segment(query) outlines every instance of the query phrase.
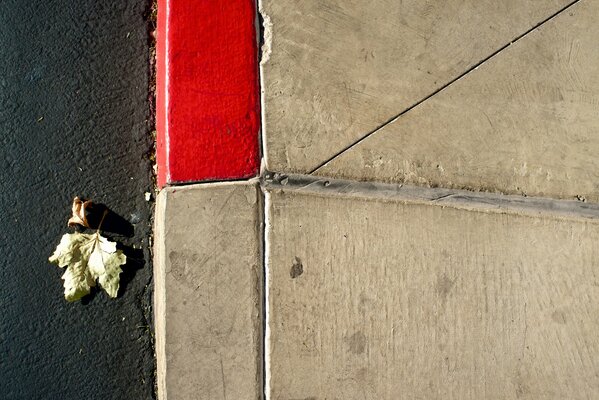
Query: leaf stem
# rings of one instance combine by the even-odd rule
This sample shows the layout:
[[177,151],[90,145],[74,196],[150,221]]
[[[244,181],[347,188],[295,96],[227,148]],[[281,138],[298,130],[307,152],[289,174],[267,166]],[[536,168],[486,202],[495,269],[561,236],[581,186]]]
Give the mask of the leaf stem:
[[104,221],[104,220],[108,213],[108,209],[105,209],[104,211],[101,219],[97,229],[97,233],[99,233],[102,225]]

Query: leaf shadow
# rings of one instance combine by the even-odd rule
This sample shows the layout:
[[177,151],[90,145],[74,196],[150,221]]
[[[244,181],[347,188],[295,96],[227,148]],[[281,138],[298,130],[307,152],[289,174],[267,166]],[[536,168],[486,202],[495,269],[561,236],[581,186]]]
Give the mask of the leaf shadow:
[[80,303],[85,306],[89,305],[97,295],[99,290],[100,292],[101,290],[102,289],[97,286],[93,287],[92,286],[90,293],[81,298]]
[[138,249],[128,246],[117,244],[117,248],[122,250],[127,258],[126,263],[122,267],[122,272],[120,275],[120,282],[118,296],[119,297],[125,292],[128,286],[134,278],[138,270],[143,269],[146,264],[144,249]]
[[101,232],[110,233],[129,238],[134,236],[134,226],[124,218],[109,209],[106,205],[99,203],[93,203],[86,211],[86,218],[91,229],[98,229],[101,222]]

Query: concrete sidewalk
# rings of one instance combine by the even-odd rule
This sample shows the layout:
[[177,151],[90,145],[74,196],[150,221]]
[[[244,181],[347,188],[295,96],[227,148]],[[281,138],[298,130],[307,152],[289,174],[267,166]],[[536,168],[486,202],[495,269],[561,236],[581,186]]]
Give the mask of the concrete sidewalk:
[[[599,207],[593,207],[592,215],[578,203],[569,204],[574,208],[559,215],[549,201],[527,209],[518,198],[498,208],[490,207],[506,199],[470,198],[461,193],[440,198],[434,189],[424,191],[430,199],[416,199],[411,192],[423,193],[419,188],[375,190],[362,184],[329,181],[329,186],[317,181],[306,184],[268,185],[266,194],[267,248],[266,260],[268,304],[266,346],[268,399],[338,398],[343,399],[444,399],[593,398],[599,391],[596,360],[599,354],[598,321],[594,316],[599,294],[596,266],[599,255]],[[333,187],[341,185],[344,193]]]
[[[277,175],[264,181],[265,203],[261,202],[256,183],[221,183],[166,189],[158,199],[156,270],[156,305],[160,392],[178,400],[199,392],[210,398],[260,399],[264,373],[266,398],[302,399],[315,398],[371,399],[422,398],[454,399],[589,398],[599,392],[596,360],[599,353],[598,322],[593,316],[599,297],[599,280],[595,269],[599,253],[599,205],[581,202],[486,194],[449,190]],[[262,287],[262,207],[265,207],[265,283]],[[267,298],[263,315],[261,306],[263,294]],[[260,320],[266,318],[264,332]]]
[[261,68],[264,157],[261,176],[255,181],[209,183],[164,189],[158,200],[156,259],[156,308],[160,391],[163,399],[213,398],[258,399],[586,399],[599,397],[599,322],[594,313],[599,300],[598,256],[599,222],[598,159],[599,51],[595,45],[599,4],[589,0],[400,2],[262,0],[260,10],[264,23],[264,42]]

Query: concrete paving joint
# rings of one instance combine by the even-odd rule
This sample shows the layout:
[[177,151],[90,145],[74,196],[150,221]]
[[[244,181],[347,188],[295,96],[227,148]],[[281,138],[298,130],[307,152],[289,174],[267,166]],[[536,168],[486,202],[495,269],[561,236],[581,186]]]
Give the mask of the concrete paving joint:
[[318,195],[335,195],[352,198],[374,198],[382,200],[391,200],[422,204],[426,204],[470,210],[561,218],[595,220],[599,220],[599,204],[574,200],[566,200],[516,195],[508,195],[493,193],[441,188],[433,188],[402,184],[367,182],[330,178],[316,177],[311,175],[283,174],[267,172],[260,179],[264,191],[277,190],[296,191]]

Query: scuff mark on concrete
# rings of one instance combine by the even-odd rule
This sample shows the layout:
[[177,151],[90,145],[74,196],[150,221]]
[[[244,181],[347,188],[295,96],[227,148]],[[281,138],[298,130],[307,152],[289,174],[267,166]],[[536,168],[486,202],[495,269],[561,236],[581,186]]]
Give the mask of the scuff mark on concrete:
[[354,354],[358,355],[363,354],[366,348],[367,343],[367,339],[363,332],[357,331],[350,337],[346,339],[349,346],[349,351]]

